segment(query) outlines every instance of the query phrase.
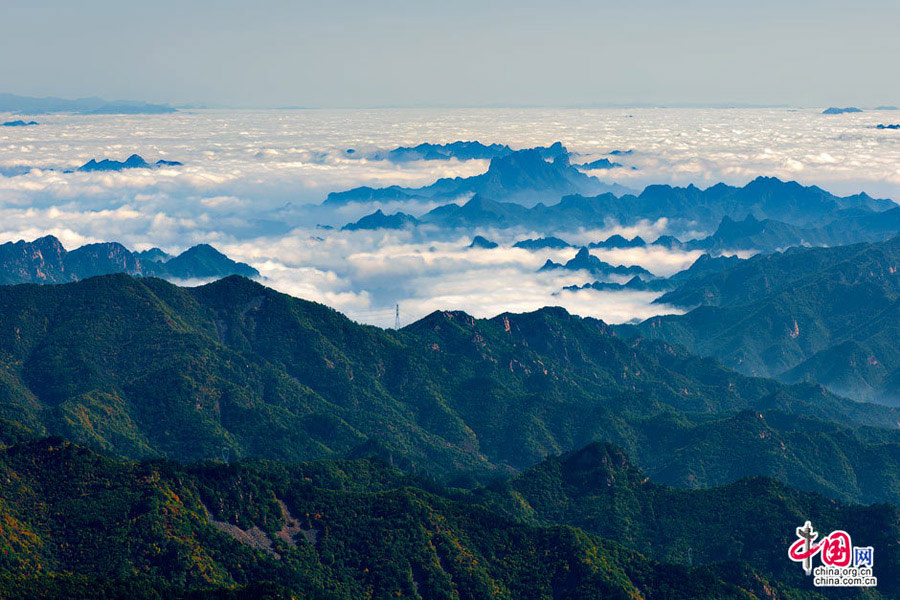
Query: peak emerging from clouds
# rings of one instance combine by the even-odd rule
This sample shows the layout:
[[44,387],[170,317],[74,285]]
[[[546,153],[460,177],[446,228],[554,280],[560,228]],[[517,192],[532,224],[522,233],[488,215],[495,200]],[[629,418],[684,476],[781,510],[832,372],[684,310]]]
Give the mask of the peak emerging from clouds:
[[[498,228],[522,227],[545,232],[551,232],[582,227],[601,227],[611,221],[627,225],[643,220],[668,219],[672,226],[693,226],[713,230],[723,218],[742,219],[749,215],[775,219],[803,227],[848,217],[879,213],[897,207],[892,201],[872,198],[864,193],[843,197],[834,195],[815,186],[806,186],[769,177],[760,177],[741,187],[719,184],[703,190],[692,185],[684,188],[661,185],[648,186],[641,194],[617,196],[608,193],[597,196],[567,195],[557,202],[547,205],[541,203],[529,208],[515,202],[494,200],[479,193],[463,205],[451,203],[436,208],[417,218],[406,215],[402,218],[405,226],[421,223],[447,228],[493,227]],[[347,228],[374,228],[381,222],[392,225],[402,219],[396,215],[386,216],[382,214],[380,218],[366,217]],[[541,164],[550,164],[537,157]]]
[[[819,110],[492,110],[442,111],[438,121],[433,111],[186,111],[166,117],[133,115],[126,118],[49,114],[35,127],[2,128],[0,172],[18,176],[0,178],[0,241],[57,236],[67,248],[114,239],[131,248],[179,248],[208,242],[232,257],[255,266],[275,287],[331,304],[368,323],[392,324],[394,304],[400,302],[403,322],[436,309],[459,308],[481,315],[558,303],[575,312],[617,322],[660,313],[660,306],[649,306],[656,294],[634,290],[590,290],[553,295],[564,287],[592,281],[581,271],[536,272],[547,258],[564,265],[581,246],[619,234],[630,240],[638,235],[649,243],[645,248],[595,248],[591,252],[609,264],[639,265],[662,277],[688,267],[702,252],[674,244],[649,244],[661,236],[677,236],[686,242],[713,234],[722,220],[710,216],[708,227],[682,231],[668,216],[631,223],[583,220],[578,212],[558,230],[547,232],[552,222],[536,218],[519,226],[497,226],[490,218],[465,230],[445,229],[436,222],[417,227],[404,225],[451,201],[464,203],[472,198],[402,200],[320,206],[328,192],[368,186],[374,196],[421,188],[440,180],[453,182],[487,174],[489,160],[358,160],[387,149],[474,139],[512,148],[554,147],[562,139],[574,165],[607,157],[626,166],[603,171],[600,179],[636,189],[661,182],[677,189],[704,188],[721,181],[742,186],[761,173],[818,185],[839,197],[866,189],[872,197],[900,197],[900,178],[895,173],[900,154],[892,132],[874,129],[883,116],[822,117]],[[122,161],[130,154],[183,161],[184,167],[68,174],[93,158]],[[403,212],[399,228],[340,231],[340,227],[378,209],[387,217]],[[482,196],[462,212],[476,224],[484,212],[529,209]],[[516,241],[556,236],[572,246],[529,251],[512,247]],[[496,249],[466,249],[476,234],[500,244]],[[764,232],[747,238],[753,243],[782,243]],[[561,197],[549,194],[542,201],[549,210]],[[888,222],[877,213],[859,216]],[[574,198],[573,207],[595,197]],[[742,223],[746,214],[734,214],[733,221]]]
[[617,184],[606,184],[594,177],[585,174],[570,164],[568,150],[558,142],[547,148],[539,147],[516,151],[491,159],[488,170],[484,174],[463,178],[442,178],[431,185],[419,188],[405,188],[397,186],[375,189],[367,186],[329,194],[324,204],[329,206],[376,201],[448,201],[468,196],[477,195],[484,198],[531,204],[544,200],[551,200],[567,194],[613,192],[621,194],[631,191]]
[[159,159],[156,163],[152,164],[148,163],[145,159],[136,154],[133,154],[124,161],[119,161],[108,159],[104,159],[100,161],[93,159],[76,169],[81,172],[106,171],[119,171],[127,169],[140,168],[157,168],[167,166],[182,166],[182,162]]
[[121,244],[114,242],[88,244],[68,252],[59,240],[52,236],[46,236],[30,242],[20,241],[14,243],[10,242],[0,245],[0,285],[27,283],[64,283],[104,274],[123,273],[138,276],[151,276],[182,280],[193,279],[212,279],[234,274],[250,277],[258,277],[260,272],[246,264],[235,262],[209,245],[203,244],[193,247],[174,257],[156,248],[139,253],[133,253]]

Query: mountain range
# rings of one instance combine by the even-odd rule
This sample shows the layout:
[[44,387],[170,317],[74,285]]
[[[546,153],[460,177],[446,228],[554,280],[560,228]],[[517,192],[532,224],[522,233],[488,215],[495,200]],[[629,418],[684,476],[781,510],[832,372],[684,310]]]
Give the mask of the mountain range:
[[[399,597],[441,600],[579,598],[658,599],[779,599],[822,598],[806,581],[788,572],[789,560],[769,565],[769,557],[786,544],[785,533],[810,505],[819,524],[860,522],[868,543],[876,544],[885,572],[878,588],[888,594],[896,589],[896,546],[882,544],[896,534],[896,509],[856,509],[832,506],[816,509],[817,501],[767,481],[740,482],[731,489],[693,494],[703,508],[680,524],[679,493],[657,486],[643,488],[634,480],[638,475],[614,449],[592,448],[542,464],[510,483],[473,495],[460,495],[402,474],[378,460],[324,461],[291,465],[261,461],[209,462],[186,466],[166,461],[129,462],[104,456],[55,437],[0,449],[0,470],[7,483],[0,489],[1,541],[0,594],[18,599],[45,598],[230,598],[278,599],[305,598],[350,599]],[[609,502],[591,503],[589,494],[610,496],[618,492],[634,499],[601,526],[612,534],[627,540],[627,516],[634,516],[634,535],[647,529],[648,537],[633,544],[673,555],[679,564],[657,562],[624,545],[570,525],[536,525],[533,521],[582,521],[588,529],[600,528],[594,515]],[[754,545],[752,526],[737,521],[724,535],[713,528],[742,506],[769,520]],[[564,498],[580,510],[564,515],[535,488],[546,483],[546,491]],[[696,560],[687,559],[679,543],[698,545]],[[642,505],[657,511],[658,522],[634,510]],[[530,512],[510,501],[510,493],[520,493]],[[661,540],[657,527],[671,527],[672,541]],[[705,565],[716,548],[723,548],[722,559]],[[756,493],[752,498],[737,496],[742,487]],[[710,538],[716,544],[708,549],[699,546]],[[595,481],[608,489],[591,490]]]
[[747,215],[743,221],[736,221],[727,216],[723,218],[716,231],[708,237],[687,242],[680,246],[685,249],[698,249],[716,253],[749,250],[765,253],[780,251],[795,246],[837,246],[865,242],[884,241],[900,234],[900,206],[879,212],[865,212],[855,215],[842,217],[821,226],[800,227],[772,219],[757,220],[753,215]]
[[[0,441],[10,442],[53,434],[127,457],[167,456],[181,461],[217,457],[225,447],[232,455],[302,460],[375,453],[413,472],[423,470],[447,483],[466,485],[529,467],[549,454],[575,449],[597,439],[622,445],[651,476],[680,486],[703,487],[754,475],[782,477],[795,486],[852,502],[900,499],[900,430],[895,429],[900,417],[893,409],[844,400],[811,383],[793,386],[739,375],[708,359],[698,359],[665,342],[624,340],[599,320],[575,318],[559,308],[482,320],[457,312],[439,312],[395,332],[359,325],[327,307],[289,297],[237,276],[196,288],[180,288],[158,279],[111,275],[60,286],[0,286]],[[733,461],[709,461],[720,453],[724,438],[743,445]]]
[[693,490],[678,489],[650,481],[619,447],[596,443],[573,452],[549,458],[513,478],[496,482],[473,493],[478,502],[505,516],[537,526],[572,525],[623,544],[650,557],[669,563],[702,565],[734,561],[746,562],[772,580],[810,589],[801,570],[796,569],[796,564],[785,560],[785,548],[791,544],[795,524],[808,520],[826,530],[844,527],[854,532],[854,538],[870,540],[878,547],[885,566],[878,570],[888,578],[879,578],[879,590],[887,595],[897,593],[900,586],[900,509],[893,505],[855,506],[832,502],[815,494],[804,494],[768,478],[747,478],[721,487]]
[[[760,220],[750,214],[737,222],[726,214],[711,235],[683,242],[672,235],[662,235],[651,243],[638,236],[631,239],[615,234],[606,239],[588,244],[588,248],[615,249],[658,246],[686,251],[699,250],[712,255],[731,255],[737,252],[772,253],[800,246],[838,246],[864,242],[885,241],[900,234],[900,206],[880,212],[862,211],[858,214],[842,217],[821,226],[802,227],[771,219]],[[434,216],[449,213],[456,213],[458,217],[454,222],[467,227],[483,227],[493,220],[497,223],[510,225],[529,211],[491,203],[477,196],[461,207],[451,206],[433,211],[418,219],[401,211],[387,216],[380,210],[344,227],[345,230],[409,229],[425,223],[439,223],[440,219]],[[513,247],[535,251],[578,247],[558,237],[549,236],[544,238],[531,238],[514,243]],[[508,219],[501,213],[512,213]]]
[[371,157],[377,160],[387,160],[398,163],[420,160],[446,160],[455,159],[463,161],[477,159],[488,160],[509,155],[514,151],[506,144],[494,144],[486,145],[476,141],[457,141],[452,143],[442,144],[422,143],[412,147],[401,146],[384,153],[376,153]]
[[528,204],[555,199],[567,194],[582,193],[593,194],[602,192],[624,194],[630,190],[616,184],[606,184],[593,177],[586,175],[570,164],[568,153],[562,152],[549,161],[545,158],[547,148],[533,148],[517,151],[492,159],[487,172],[476,176],[440,179],[431,185],[419,188],[406,188],[395,186],[379,189],[368,187],[355,188],[347,191],[330,193],[323,204],[330,206],[338,206],[355,202],[431,200],[444,200],[448,202],[474,195],[486,198]]
[[[364,156],[372,160],[386,160],[397,163],[401,163],[422,160],[426,161],[435,160],[488,160],[505,157],[516,152],[509,145],[495,143],[487,145],[477,141],[457,141],[450,143],[437,144],[431,143],[422,143],[412,147],[400,146],[388,151],[380,151],[364,155],[348,150],[352,156]],[[540,146],[533,148],[546,160],[553,160],[560,156],[569,156],[569,150],[558,141],[548,146]]]
[[[597,196],[566,195],[559,202],[548,205],[541,202],[529,208],[512,200],[521,188],[546,190],[545,198],[565,187],[574,167],[547,163],[533,154],[526,162],[538,160],[545,166],[538,170],[553,172],[540,183],[518,178],[512,165],[506,171],[510,176],[507,185],[493,185],[497,171],[473,178],[452,180],[455,184],[441,183],[439,188],[455,190],[450,196],[476,195],[462,205],[451,203],[436,208],[418,217],[404,215],[404,226],[425,223],[450,229],[475,226],[501,228],[519,227],[546,232],[576,230],[580,227],[604,227],[610,222],[631,226],[643,220],[668,219],[670,228],[715,230],[725,218],[740,222],[751,216],[756,220],[769,219],[789,224],[797,228],[792,233],[789,242],[803,241],[805,230],[813,231],[831,241],[846,243],[854,235],[871,226],[884,230],[892,227],[900,213],[885,213],[899,207],[891,200],[872,198],[864,193],[842,198],[815,187],[760,176],[742,188],[719,184],[703,190],[692,185],[685,188],[657,185],[648,186],[640,195],[616,195],[608,193]],[[356,201],[378,201],[441,197],[430,193],[418,196],[396,187],[380,189],[362,188],[330,196],[333,202]],[[364,223],[356,222],[355,228],[375,228],[379,222],[370,220]],[[502,160],[511,160],[517,153]]]
[[30,97],[4,93],[0,93],[0,112],[8,112],[22,114],[73,113],[78,114],[112,115],[127,114],[163,114],[176,112],[175,108],[163,105],[121,100],[109,101],[97,98],[64,99],[51,97]]
[[54,236],[46,236],[30,242],[20,241],[0,244],[0,285],[27,283],[63,283],[111,273],[126,273],[137,276],[167,277],[177,279],[212,279],[234,274],[258,278],[259,272],[248,264],[235,262],[205,243],[195,246],[174,257],[156,248],[135,254],[119,243],[112,242],[89,244],[68,252]]
[[574,166],[581,170],[605,170],[624,167],[619,163],[611,161],[607,158],[602,158],[590,162],[577,164]]
[[860,109],[855,107],[847,107],[843,108],[837,107],[830,107],[825,109],[822,114],[829,115],[836,115],[852,113],[859,113],[864,112]]
[[586,271],[592,275],[606,277],[613,275],[638,277],[640,279],[650,280],[656,278],[651,272],[637,265],[628,266],[622,265],[614,266],[590,254],[588,247],[582,247],[573,258],[563,264],[557,263],[548,259],[539,271],[547,271],[560,269],[574,271]]
[[[496,144],[459,142],[401,147],[373,158],[394,161],[491,159],[487,173],[417,188],[360,188],[328,197],[327,204],[381,200],[446,202],[422,215],[374,211],[343,230],[468,228],[465,238],[455,231],[455,250],[482,262],[504,253],[541,264],[530,252],[578,248],[568,262],[546,261],[540,271],[580,272],[598,280],[566,289],[651,292],[670,314],[616,327],[554,307],[484,319],[459,311],[437,311],[400,329],[361,325],[327,306],[283,294],[252,280],[260,273],[203,243],[174,256],[157,247],[135,252],[117,243],[90,244],[68,251],[52,236],[0,245],[0,598],[263,600],[350,599],[545,600],[820,599],[888,600],[900,593],[900,206],[862,194],[841,197],[793,182],[761,177],[742,187],[649,186],[640,194],[600,193],[608,186],[581,172],[562,143],[520,151]],[[819,589],[786,552],[806,520],[818,531],[847,530],[857,545],[874,547],[877,589]],[[599,259],[653,246],[703,254],[688,268],[664,279],[637,265],[614,265]],[[664,219],[687,239],[614,235],[577,247],[552,234]],[[125,161],[90,161],[81,171],[159,167],[134,154]],[[519,228],[530,236],[499,252],[500,228]],[[165,280],[216,279],[203,286],[179,286]]]
[[694,309],[684,315],[655,317],[640,324],[619,328],[623,334],[660,338],[681,345],[701,355],[714,356],[726,365],[746,374],[781,378],[786,381],[817,381],[838,393],[855,398],[894,404],[900,401],[900,358],[895,341],[900,338],[900,237],[883,242],[826,248],[798,248],[741,261],[727,269],[686,280],[680,287],[660,297],[657,302]]
[[714,254],[727,254],[739,251],[749,251],[769,254],[798,246],[838,246],[864,242],[884,241],[900,234],[900,206],[880,212],[867,212],[841,217],[824,225],[803,227],[772,219],[759,220],[750,213],[742,220],[735,220],[725,215],[714,232],[708,236],[683,242],[671,236],[662,236],[650,244],[638,236],[630,240],[618,235],[610,236],[607,240],[590,244],[589,248],[624,248],[656,245],[685,250],[700,250]]
[[[0,596],[21,597],[375,598],[396,595],[417,598],[744,598],[895,597],[899,581],[900,414],[893,408],[841,399],[815,383],[788,384],[744,376],[665,341],[629,336],[642,328],[617,328],[555,308],[478,320],[462,312],[437,312],[398,331],[359,325],[323,305],[292,298],[237,275],[189,289],[154,278],[111,274],[60,285],[0,285],[0,479]],[[835,269],[842,285],[874,278],[888,290],[896,241],[838,249],[804,249],[751,259],[702,258],[677,292],[689,301],[692,292],[722,307],[737,306],[804,276]],[[813,589],[799,568],[784,557],[795,528],[808,518],[821,530],[842,527],[853,531],[854,541],[877,547],[879,590],[851,595]],[[177,260],[156,249],[131,255],[141,265],[165,265]],[[865,508],[848,502],[891,502]],[[856,307],[869,305],[856,290]],[[804,302],[820,297],[802,290]],[[843,259],[821,254],[843,250]]]
[[402,212],[398,212],[387,216],[380,208],[373,213],[365,216],[353,223],[349,223],[341,228],[345,231],[370,230],[393,229],[404,229],[416,226],[420,222],[414,217]]
[[[725,255],[713,257],[709,254],[702,254],[687,268],[668,277],[655,277],[651,275],[635,275],[625,283],[608,280],[608,274],[605,279],[578,285],[565,286],[564,290],[575,291],[589,289],[600,291],[625,291],[670,292],[686,284],[690,280],[707,274],[720,272],[730,268],[744,260],[735,255]],[[637,237],[632,240],[624,242],[629,244],[641,239]],[[614,240],[612,244],[619,244],[623,242]],[[590,247],[599,247],[596,243]]]
[[181,166],[182,162],[165,160],[160,159],[155,163],[151,164],[137,154],[133,154],[124,161],[117,161],[109,159],[104,159],[100,161],[93,159],[78,168],[77,171],[82,172],[105,171],[118,171],[135,168],[157,168],[165,166]]

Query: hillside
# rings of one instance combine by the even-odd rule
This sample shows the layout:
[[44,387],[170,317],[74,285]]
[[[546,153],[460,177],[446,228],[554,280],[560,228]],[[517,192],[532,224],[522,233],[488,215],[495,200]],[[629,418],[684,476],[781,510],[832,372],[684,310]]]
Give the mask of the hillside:
[[879,557],[879,590],[887,595],[897,592],[900,585],[900,510],[894,505],[853,506],[838,503],[814,494],[804,494],[773,480],[764,478],[743,479],[725,486],[698,490],[677,489],[651,482],[620,449],[605,444],[593,444],[583,449],[545,460],[516,477],[476,491],[475,498],[495,510],[517,520],[543,526],[572,525],[616,541],[662,561],[699,565],[727,561],[745,561],[777,581],[800,587],[811,587],[801,569],[783,558],[798,524],[810,520],[820,530],[846,529],[854,538],[874,546]]
[[111,459],[53,438],[0,450],[0,472],[7,483],[0,490],[0,596],[21,598],[182,597],[205,590],[206,597],[365,599],[395,597],[439,599],[518,598],[615,598],[626,599],[753,598],[748,590],[772,589],[771,598],[800,598],[800,593],[770,582],[750,569],[711,569],[659,564],[619,545],[569,527],[537,527],[502,518],[470,502],[452,500],[422,488],[382,463],[367,461],[310,463],[292,466],[255,462],[185,466],[169,462],[130,463]]
[[816,381],[839,393],[860,399],[895,404],[900,400],[900,352],[895,341],[900,338],[900,237],[879,243],[815,249],[796,249],[743,261],[725,270],[689,279],[681,287],[660,297],[657,302],[683,307],[699,307],[681,316],[654,317],[635,327],[625,326],[618,330],[626,334],[665,339],[699,354],[719,358],[725,365],[746,374],[781,378],[787,381]]
[[[163,456],[184,461],[230,455],[295,460],[377,454],[408,470],[426,472],[447,482],[468,486],[491,477],[524,469],[547,456],[603,439],[624,446],[650,472],[677,478],[678,485],[705,486],[755,474],[792,479],[796,486],[855,501],[896,500],[899,491],[892,475],[900,442],[895,410],[842,400],[813,385],[790,386],[742,376],[661,342],[623,340],[601,321],[574,317],[557,308],[478,321],[463,313],[436,313],[397,332],[359,325],[326,307],[286,296],[237,276],[196,288],[180,288],[157,279],[113,275],[60,286],[0,287],[0,440],[14,441],[52,434],[129,457]],[[767,411],[770,437],[740,424],[747,409]],[[716,460],[735,439],[745,439],[744,451],[732,461]],[[677,450],[684,458],[679,472],[665,466]],[[877,447],[884,461],[872,466],[864,458]],[[864,485],[861,471],[885,475]],[[869,436],[864,426],[889,427]],[[819,443],[810,445],[810,422]]]

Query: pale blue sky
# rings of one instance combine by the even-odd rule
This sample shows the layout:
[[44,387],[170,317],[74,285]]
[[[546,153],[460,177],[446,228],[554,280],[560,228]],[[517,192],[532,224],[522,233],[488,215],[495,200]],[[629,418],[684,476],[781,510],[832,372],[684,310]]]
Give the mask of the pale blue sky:
[[336,107],[401,106],[570,105],[713,103],[788,104],[808,106],[900,104],[900,80],[895,76],[900,49],[900,3],[896,0],[831,1],[713,1],[619,0],[615,2],[503,0],[320,2],[275,0],[148,2],[42,0],[0,0],[0,92],[70,97],[96,95],[112,99],[266,107],[294,105]]

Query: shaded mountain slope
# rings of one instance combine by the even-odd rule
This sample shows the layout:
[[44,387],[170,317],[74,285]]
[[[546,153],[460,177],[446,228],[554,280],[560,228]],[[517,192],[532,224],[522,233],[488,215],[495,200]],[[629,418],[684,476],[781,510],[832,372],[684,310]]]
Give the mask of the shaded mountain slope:
[[900,587],[900,510],[894,505],[855,506],[838,503],[814,494],[803,494],[769,478],[744,479],[722,487],[697,490],[682,490],[651,482],[620,449],[602,444],[597,444],[557,457],[551,457],[510,480],[475,491],[475,497],[490,508],[518,520],[544,526],[562,524],[572,525],[617,541],[663,561],[694,565],[743,560],[767,575],[770,579],[809,590],[815,589],[796,563],[785,559],[786,549],[795,538],[794,529],[809,519],[823,535],[835,529],[846,529],[859,545],[874,545],[878,557],[879,591],[892,597]]
[[679,306],[701,306],[681,316],[654,317],[637,326],[619,329],[627,334],[666,339],[700,354],[714,356],[729,366],[747,374],[781,377],[789,381],[817,381],[836,391],[856,398],[894,403],[900,398],[900,352],[895,341],[900,337],[900,237],[885,242],[819,249],[798,249],[744,261],[727,270],[688,280],[683,286],[662,296],[658,301]]
[[[35,589],[35,598],[91,598],[69,582],[95,581],[95,589],[128,587],[132,598],[204,589],[221,598],[235,585],[251,598],[278,585],[286,592],[278,597],[347,599],[398,597],[439,599],[516,598],[753,598],[747,591],[718,577],[713,570],[659,564],[613,543],[570,527],[535,527],[502,518],[470,503],[451,500],[423,489],[381,464],[368,461],[317,463],[293,466],[269,463],[209,464],[186,467],[167,462],[128,463],[107,458],[53,438],[0,450],[0,470],[7,483],[0,490],[0,544],[4,550],[0,564],[0,592],[23,597],[23,590]],[[751,572],[736,583],[752,586],[769,585],[787,599],[798,595]]]
[[[129,457],[160,456],[187,460],[220,456],[224,447],[234,456],[260,456],[293,460],[376,453],[409,470],[422,470],[460,485],[469,485],[497,473],[525,469],[547,455],[577,448],[597,439],[612,441],[632,451],[642,466],[653,468],[678,448],[694,452],[694,478],[681,480],[682,485],[720,484],[746,475],[800,473],[803,487],[857,500],[890,499],[897,492],[888,477],[882,487],[856,487],[854,478],[860,462],[846,464],[847,476],[828,483],[813,472],[814,454],[803,438],[783,437],[791,452],[770,461],[758,459],[771,451],[769,446],[751,442],[741,463],[717,470],[701,468],[709,444],[698,427],[725,427],[745,409],[774,410],[784,417],[778,431],[791,431],[800,416],[848,424],[848,436],[831,438],[838,455],[855,456],[872,441],[854,438],[859,425],[895,428],[900,418],[890,409],[842,400],[813,385],[790,386],[742,376],[660,342],[620,340],[601,320],[576,318],[557,308],[478,321],[463,313],[438,312],[397,332],[359,325],[326,307],[286,296],[237,276],[196,288],[180,288],[157,279],[112,275],[61,286],[0,287],[0,439],[13,440],[54,433]],[[900,442],[899,431],[885,428],[881,442],[890,453]]]

